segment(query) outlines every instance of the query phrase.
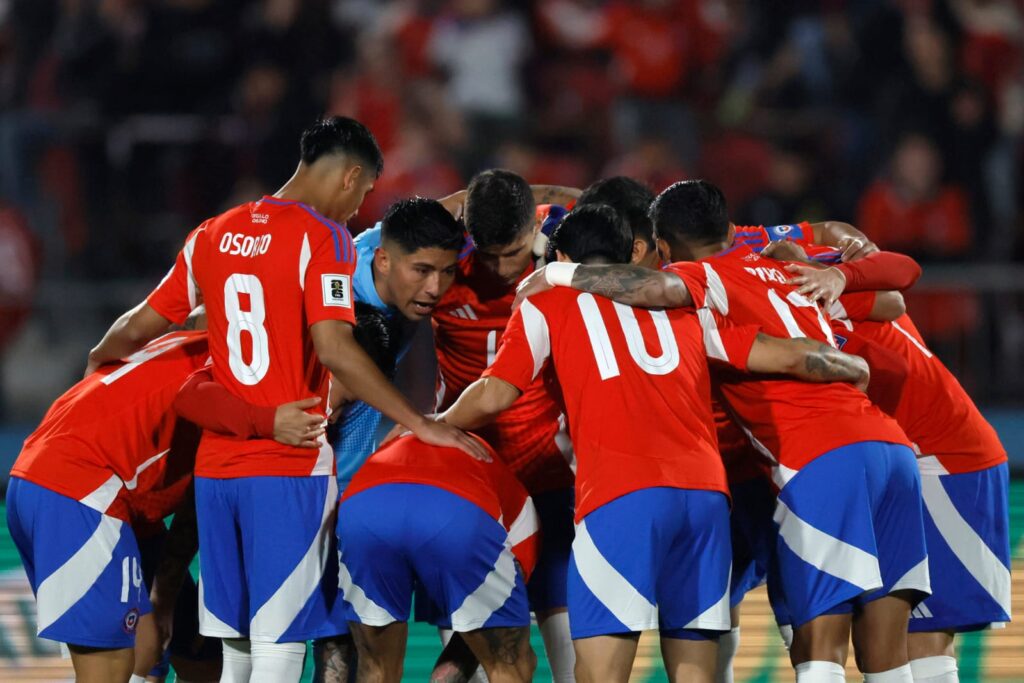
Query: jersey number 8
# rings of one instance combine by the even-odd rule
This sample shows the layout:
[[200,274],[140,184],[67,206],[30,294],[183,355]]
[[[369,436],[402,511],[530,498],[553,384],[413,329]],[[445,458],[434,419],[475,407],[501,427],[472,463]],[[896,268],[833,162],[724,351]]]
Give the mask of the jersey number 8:
[[[264,324],[266,315],[264,301],[263,287],[258,277],[250,274],[232,274],[226,279],[224,294],[225,315],[228,323],[227,336],[230,369],[235,378],[244,385],[254,385],[260,382],[268,372],[270,361],[268,334]],[[242,350],[242,332],[248,333],[251,338],[251,360],[246,363]],[[248,302],[248,310],[242,310],[242,295],[246,295]]]

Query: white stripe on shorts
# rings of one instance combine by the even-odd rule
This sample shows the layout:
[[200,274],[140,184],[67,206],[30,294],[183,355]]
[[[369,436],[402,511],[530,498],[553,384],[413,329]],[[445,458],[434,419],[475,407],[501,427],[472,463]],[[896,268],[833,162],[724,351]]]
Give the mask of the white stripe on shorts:
[[731,565],[724,585],[725,590],[721,598],[717,602],[684,626],[687,629],[710,630],[730,630],[732,626],[730,610],[730,592],[732,569]]
[[483,582],[474,592],[467,596],[460,607],[451,614],[452,630],[458,632],[464,632],[481,628],[494,613],[502,607],[512,594],[516,585],[517,570],[509,541],[507,538],[492,570],[488,573]]
[[326,476],[327,488],[323,506],[320,528],[300,562],[273,595],[257,610],[250,623],[250,639],[261,642],[276,642],[287,630],[304,607],[309,598],[319,586],[322,580],[330,547],[331,536],[334,530],[333,520],[338,498],[337,482],[335,476]]
[[397,618],[367,596],[364,590],[353,582],[351,574],[345,565],[341,551],[339,549],[339,587],[343,594],[344,600],[352,606],[358,618],[360,623],[370,626],[385,626],[397,621]]
[[207,608],[204,597],[204,587],[201,574],[198,583],[199,621],[199,631],[201,635],[209,637],[228,638],[239,638],[244,637],[242,633],[218,618],[212,611]]
[[882,587],[883,583],[877,558],[869,553],[821,531],[801,519],[779,498],[773,519],[780,527],[779,533],[786,544],[797,556],[826,573],[855,585],[866,591],[876,590]]
[[120,539],[123,522],[113,517],[101,514],[99,524],[90,537],[66,562],[40,583],[37,592],[38,621],[37,628],[38,633],[49,627],[86,595],[112,560],[115,547]]
[[584,520],[577,525],[575,538],[572,544],[572,552],[576,567],[584,583],[594,596],[621,622],[629,629],[635,631],[658,629],[658,610],[617,571],[599,551],[589,533]]
[[1011,615],[1011,576],[1009,571],[961,515],[941,483],[940,476],[932,475],[921,475],[922,495],[926,510],[943,538],[954,554],[973,577],[992,597],[1007,615]]

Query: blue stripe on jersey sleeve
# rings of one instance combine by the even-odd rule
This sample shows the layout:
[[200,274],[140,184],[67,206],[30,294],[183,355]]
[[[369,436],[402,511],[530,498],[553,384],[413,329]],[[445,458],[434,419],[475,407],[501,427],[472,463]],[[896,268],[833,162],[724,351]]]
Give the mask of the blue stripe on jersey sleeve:
[[351,236],[346,229],[322,216],[313,209],[305,204],[298,203],[307,213],[329,229],[334,240],[335,246],[336,258],[339,262],[352,263],[354,259],[354,250],[351,244],[352,240]]

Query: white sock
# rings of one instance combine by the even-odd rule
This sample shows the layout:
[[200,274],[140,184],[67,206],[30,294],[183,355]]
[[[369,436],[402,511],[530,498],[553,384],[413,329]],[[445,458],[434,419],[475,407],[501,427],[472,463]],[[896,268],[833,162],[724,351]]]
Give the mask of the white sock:
[[778,629],[784,645],[787,651],[791,650],[794,635],[794,631],[792,625],[785,624],[787,625],[778,625]]
[[733,660],[738,650],[740,639],[740,627],[734,627],[728,632],[720,636],[718,643],[718,650],[716,668],[716,675],[715,679],[716,683],[733,683],[734,679],[733,674]]
[[911,660],[910,666],[915,683],[959,683],[958,670],[956,658],[948,656],[932,656]]
[[252,666],[251,683],[298,683],[301,678],[306,650],[306,642],[271,643],[263,642],[252,642]]
[[845,683],[846,680],[844,668],[837,663],[825,661],[810,661],[799,664],[795,667],[797,683]]
[[864,674],[864,679],[865,683],[913,683],[914,680],[909,663],[903,666],[877,673],[868,673]]
[[552,675],[552,683],[574,683],[575,652],[573,646],[569,626],[568,612],[561,612],[549,616],[539,627],[542,635]]
[[135,674],[132,674],[130,678],[128,683],[146,683],[146,677]]
[[249,639],[233,639],[223,638],[222,643],[222,652],[223,662],[220,683],[248,683],[252,672],[251,645]]

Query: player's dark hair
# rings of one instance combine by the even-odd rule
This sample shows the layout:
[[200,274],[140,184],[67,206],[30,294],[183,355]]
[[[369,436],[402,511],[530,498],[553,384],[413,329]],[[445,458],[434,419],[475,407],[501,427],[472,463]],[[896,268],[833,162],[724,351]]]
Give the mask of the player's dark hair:
[[473,177],[468,187],[464,221],[476,247],[484,248],[511,244],[534,220],[535,204],[530,186],[522,177],[508,170],[496,169],[482,172]]
[[644,183],[625,176],[616,176],[597,181],[586,188],[576,202],[577,207],[593,204],[604,204],[610,206],[621,214],[631,231],[634,240],[641,239],[646,242],[650,250],[656,249],[652,222],[647,213],[655,197],[653,191]]
[[705,180],[688,180],[675,183],[663,191],[652,203],[649,214],[658,237],[666,240],[670,246],[685,243],[707,245],[726,240],[729,228],[729,220],[725,196],[717,186]]
[[375,177],[379,177],[383,170],[383,155],[375,138],[368,128],[355,119],[341,116],[332,116],[318,120],[303,131],[300,141],[301,160],[308,165],[329,154],[345,154],[354,156],[375,172]]
[[406,253],[411,253],[421,248],[439,248],[445,250],[460,251],[465,243],[465,235],[462,227],[449,212],[436,200],[425,198],[402,199],[390,206],[382,220],[381,235],[382,241],[397,243]]
[[576,208],[565,216],[550,236],[549,246],[561,252],[577,263],[600,262],[619,264],[629,263],[632,255],[632,234],[620,213],[610,206],[603,204],[590,204]]
[[355,302],[356,323],[354,330],[354,338],[385,375],[390,378],[394,376],[397,364],[399,337],[400,332],[397,323],[393,322],[387,313],[369,304],[361,302]]

